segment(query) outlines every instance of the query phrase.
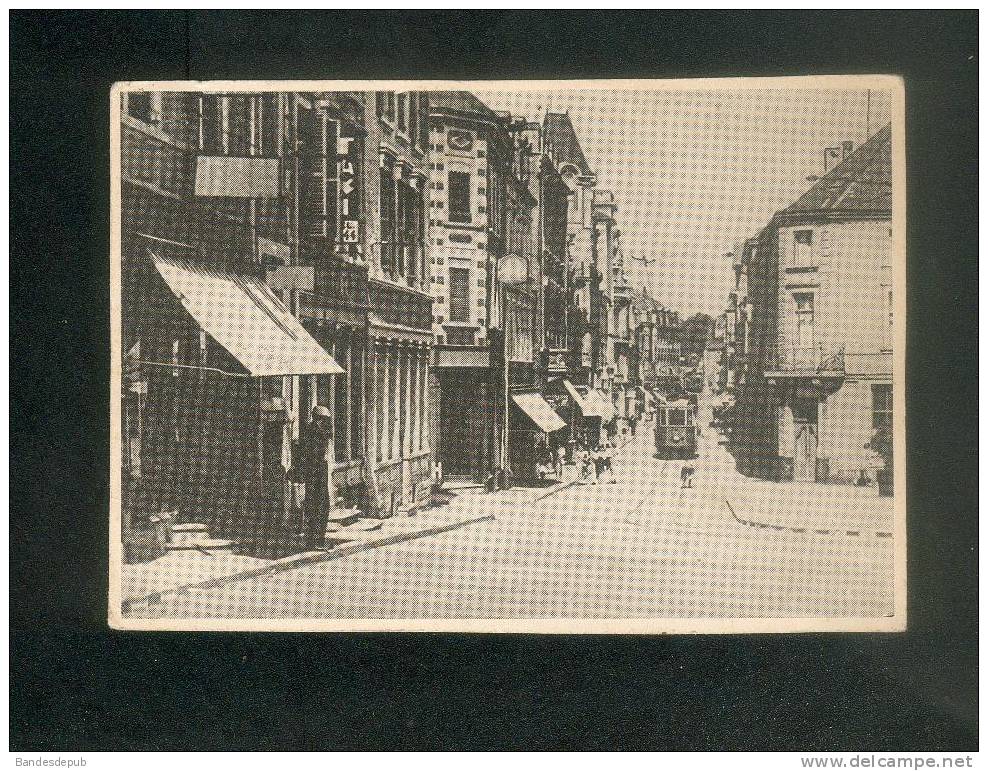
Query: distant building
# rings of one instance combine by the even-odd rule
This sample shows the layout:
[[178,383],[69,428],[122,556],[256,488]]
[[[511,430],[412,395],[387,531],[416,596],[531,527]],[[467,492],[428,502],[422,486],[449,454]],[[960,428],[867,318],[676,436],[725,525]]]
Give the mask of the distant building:
[[893,328],[891,186],[891,127],[886,126],[821,178],[801,199],[776,214],[765,229],[746,244],[741,263],[747,275],[747,326],[744,336],[747,363],[732,443],[742,472],[780,479],[851,482],[873,476],[877,463],[871,444],[876,429],[892,426],[892,332]]

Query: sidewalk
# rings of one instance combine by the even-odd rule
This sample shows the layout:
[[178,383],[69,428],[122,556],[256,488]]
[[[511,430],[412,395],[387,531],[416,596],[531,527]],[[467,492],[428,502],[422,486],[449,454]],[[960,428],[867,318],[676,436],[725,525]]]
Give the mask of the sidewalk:
[[[737,472],[734,459],[719,442],[723,435],[708,430],[704,432],[704,445],[697,463],[697,484],[714,482],[717,486],[718,505],[724,506],[727,500],[737,519],[746,525],[820,533],[889,537],[894,529],[894,498],[880,497],[874,487],[808,482],[775,482],[743,476]],[[705,425],[707,416],[701,413],[701,425]],[[709,410],[709,402],[700,408]]]
[[338,546],[326,551],[305,552],[276,560],[259,559],[225,552],[206,553],[194,550],[175,551],[151,562],[123,565],[121,575],[121,595],[124,613],[137,605],[159,603],[164,596],[201,588],[210,588],[234,581],[265,575],[272,575],[301,566],[341,558],[370,549],[445,532],[493,518],[501,511],[514,507],[528,505],[569,487],[575,482],[564,482],[546,487],[532,488],[517,487],[489,494],[478,486],[452,490],[449,502],[420,509],[414,515],[383,520],[381,528],[371,532],[361,541]]

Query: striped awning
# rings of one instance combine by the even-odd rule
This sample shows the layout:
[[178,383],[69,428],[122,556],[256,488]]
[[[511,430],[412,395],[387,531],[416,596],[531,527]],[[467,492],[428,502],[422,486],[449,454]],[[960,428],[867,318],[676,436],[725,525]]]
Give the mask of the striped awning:
[[565,428],[567,424],[539,393],[530,392],[511,394],[512,399],[519,408],[543,431],[548,433]]
[[152,255],[155,267],[171,290],[202,329],[224,348],[253,376],[339,374],[345,372],[285,307],[268,286],[256,279]]

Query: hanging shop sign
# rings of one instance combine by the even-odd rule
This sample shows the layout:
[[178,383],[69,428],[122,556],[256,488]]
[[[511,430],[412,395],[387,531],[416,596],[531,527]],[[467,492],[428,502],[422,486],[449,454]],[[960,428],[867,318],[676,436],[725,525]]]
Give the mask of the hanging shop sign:
[[359,146],[354,137],[340,136],[337,141],[337,159],[339,186],[340,224],[340,241],[345,244],[358,244],[360,240],[360,225],[358,217],[359,207],[359,187],[357,177],[358,159],[356,155]]

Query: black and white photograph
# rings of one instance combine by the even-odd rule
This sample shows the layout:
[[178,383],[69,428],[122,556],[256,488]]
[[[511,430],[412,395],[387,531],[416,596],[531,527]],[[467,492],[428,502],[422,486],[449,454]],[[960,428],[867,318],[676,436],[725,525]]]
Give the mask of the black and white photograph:
[[904,172],[903,89],[899,78],[878,76],[677,81],[335,82],[118,83],[111,96],[114,494],[110,534],[110,622],[121,629],[611,632],[892,631],[905,629]]

